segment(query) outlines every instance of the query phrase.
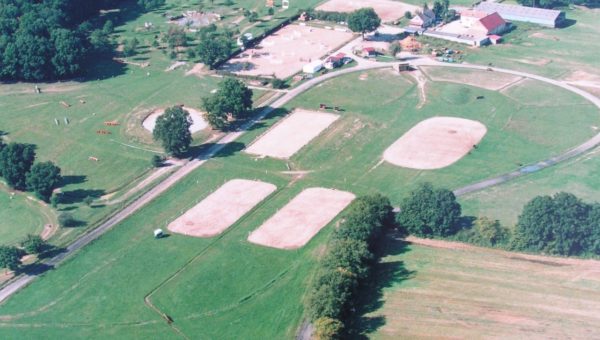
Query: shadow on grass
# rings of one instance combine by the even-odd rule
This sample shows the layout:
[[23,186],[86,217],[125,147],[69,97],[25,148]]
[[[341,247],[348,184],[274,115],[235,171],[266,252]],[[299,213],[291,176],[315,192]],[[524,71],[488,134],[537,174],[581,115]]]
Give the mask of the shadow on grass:
[[66,251],[66,249],[61,247],[56,247],[49,245],[48,244],[48,249],[45,250],[41,253],[38,256],[39,259],[44,259],[51,258]]
[[[246,147],[245,143],[238,142],[234,142],[226,143],[227,144],[219,143],[206,143],[196,146],[191,147],[187,153],[184,158],[194,158],[200,160],[206,160],[210,158],[220,158],[232,156]],[[212,154],[212,149],[220,145],[226,145],[214,154]]]
[[70,191],[66,191],[61,194],[60,201],[61,204],[74,204],[82,202],[88,197],[95,199],[100,197],[105,194],[105,191],[101,189],[77,189]]
[[[381,315],[367,315],[378,310],[384,305],[383,293],[384,289],[398,284],[403,281],[413,278],[416,272],[406,269],[403,261],[390,261],[388,262],[380,262],[373,266],[372,279],[360,288],[359,299],[356,301],[354,317],[348,324],[346,339],[368,339],[370,334],[376,331],[386,323],[385,317]],[[390,232],[381,239],[379,257],[383,259],[388,256],[400,255],[409,251],[408,243],[401,239],[399,233],[395,232]]]
[[54,266],[42,263],[37,262],[31,264],[25,265],[20,268],[19,267],[18,273],[20,273],[30,275],[39,275],[45,272],[54,268]]
[[86,182],[87,178],[87,176],[83,175],[80,176],[76,175],[68,175],[62,177],[63,179],[61,185],[63,187],[68,185],[75,184],[80,184]]

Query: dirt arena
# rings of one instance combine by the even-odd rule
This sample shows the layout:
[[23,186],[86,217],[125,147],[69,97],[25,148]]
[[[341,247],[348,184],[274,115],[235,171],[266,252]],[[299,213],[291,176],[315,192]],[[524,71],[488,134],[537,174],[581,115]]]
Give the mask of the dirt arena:
[[[353,37],[353,33],[291,24],[275,32],[264,39],[254,49],[249,49],[233,58],[223,65],[220,69],[242,75],[263,76],[270,76],[274,74],[277,78],[284,79],[302,70],[303,66],[331,52]],[[245,62],[250,65],[247,70],[243,69]]]
[[251,233],[248,239],[251,243],[282,249],[294,249],[302,247],[312,239],[318,232],[335,218],[355,197],[353,193],[322,188],[310,188],[303,191],[295,197],[257,229]]
[[396,1],[386,0],[331,0],[317,7],[317,10],[339,12],[352,12],[358,9],[363,8],[372,7],[382,20],[382,22],[391,22],[403,17],[406,11],[413,13],[420,7]]
[[339,118],[336,114],[303,110],[295,110],[292,114],[287,117],[270,129],[256,140],[247,148],[245,152],[252,154],[277,158],[289,158],[312,140]]
[[276,186],[272,184],[258,181],[239,179],[234,179],[229,181],[192,208],[172,222],[168,226],[168,230],[173,232],[196,237],[210,237],[220,234],[268,196],[276,190]]
[[478,121],[452,117],[434,117],[420,122],[412,128],[385,150],[383,157],[388,162],[398,166],[414,169],[426,170],[439,169],[450,165],[457,161],[467,154],[473,147],[479,143],[487,131],[486,127]]
[[[201,112],[197,110],[187,107],[183,107],[184,110],[188,111],[192,120],[192,124],[190,127],[190,132],[193,133],[200,131],[208,127],[208,123],[206,121],[203,117]],[[165,109],[159,109],[150,114],[142,123],[143,127],[147,130],[151,132],[153,131],[156,124],[156,119],[164,113]]]

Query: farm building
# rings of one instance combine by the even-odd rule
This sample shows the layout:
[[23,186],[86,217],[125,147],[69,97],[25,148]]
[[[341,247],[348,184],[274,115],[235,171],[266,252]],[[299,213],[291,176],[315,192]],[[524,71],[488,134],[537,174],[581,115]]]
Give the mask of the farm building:
[[466,10],[462,12],[461,11],[460,22],[464,27],[472,30],[474,35],[476,34],[485,35],[499,35],[508,30],[509,24],[496,12],[489,14],[485,12],[474,10]]
[[338,54],[331,56],[330,56],[325,60],[324,65],[325,68],[330,69],[336,68],[342,66],[344,63],[346,58],[347,58],[345,54],[343,53],[338,53]]
[[422,28],[426,28],[434,24],[435,24],[435,20],[436,18],[435,14],[432,10],[428,9],[427,9],[422,12],[417,12],[415,16],[411,19],[409,25],[412,26]]
[[364,47],[362,50],[362,56],[365,57],[375,57],[377,54],[377,52],[375,48],[373,47]]
[[565,19],[565,13],[558,10],[554,10],[514,5],[486,2],[482,2],[475,7],[475,10],[485,12],[490,14],[496,12],[503,18],[507,20],[516,21],[529,22],[551,27],[558,27]]

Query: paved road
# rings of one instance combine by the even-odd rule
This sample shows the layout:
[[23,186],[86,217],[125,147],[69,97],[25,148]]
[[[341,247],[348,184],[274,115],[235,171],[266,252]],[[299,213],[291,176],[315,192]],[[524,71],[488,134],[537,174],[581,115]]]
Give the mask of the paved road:
[[[380,68],[390,68],[391,64],[357,59],[358,66],[329,73],[306,82],[282,95],[258,114],[255,118],[244,125],[237,131],[228,133],[215,144],[184,165],[178,170],[159,184],[113,216],[94,230],[82,236],[67,247],[65,252],[43,262],[49,266],[55,266],[78,250],[85,246],[153,200],[191,172],[200,166],[230,143],[236,140],[241,136],[253,125],[274,110],[281,107],[303,92],[326,80],[345,74]],[[584,143],[560,155],[524,168],[493,178],[463,187],[454,191],[458,196],[505,182],[522,175],[544,168],[586,152],[600,144],[600,133]],[[537,80],[555,85],[580,95],[590,101],[600,109],[600,99],[586,92],[561,81],[551,79],[532,74],[505,69],[492,68],[493,72],[500,72],[512,74]],[[0,303],[35,279],[39,274],[21,276],[0,290]],[[419,66],[436,66],[466,68],[485,70],[490,68],[486,66],[442,63],[426,58],[416,58],[411,60],[412,64]],[[340,51],[346,51],[343,47]]]

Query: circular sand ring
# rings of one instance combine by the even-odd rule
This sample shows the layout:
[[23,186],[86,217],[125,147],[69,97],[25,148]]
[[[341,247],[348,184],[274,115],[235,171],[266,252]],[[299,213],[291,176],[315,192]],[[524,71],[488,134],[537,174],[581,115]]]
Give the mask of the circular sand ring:
[[[190,132],[193,133],[203,130],[208,127],[208,123],[206,121],[203,117],[201,112],[197,110],[186,107],[182,108],[189,113],[192,120],[192,124],[190,127]],[[142,122],[142,126],[148,131],[153,132],[156,122],[157,118],[164,113],[165,109],[158,109],[151,114]]]

